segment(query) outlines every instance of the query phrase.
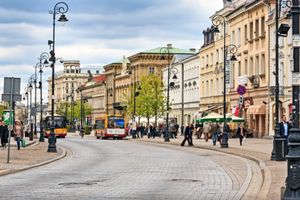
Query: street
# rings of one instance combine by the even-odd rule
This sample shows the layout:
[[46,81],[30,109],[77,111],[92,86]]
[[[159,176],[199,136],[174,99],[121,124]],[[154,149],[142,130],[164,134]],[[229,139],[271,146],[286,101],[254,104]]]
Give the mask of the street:
[[69,155],[65,158],[59,161],[43,166],[26,171],[1,177],[0,182],[1,199],[23,199],[111,199],[222,199],[240,199],[246,191],[252,173],[247,160],[243,159],[206,150],[197,150],[197,153],[189,152],[179,148],[160,147],[146,144],[138,144],[132,141],[120,140],[98,140],[86,138],[82,139],[78,137],[69,137],[69,138],[58,140],[58,144],[63,146],[68,149]]

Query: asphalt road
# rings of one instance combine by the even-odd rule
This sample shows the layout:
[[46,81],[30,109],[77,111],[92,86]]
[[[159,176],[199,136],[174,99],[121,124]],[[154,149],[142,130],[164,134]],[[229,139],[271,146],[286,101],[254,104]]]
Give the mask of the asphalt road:
[[[0,200],[8,200],[61,199],[68,200],[83,199],[90,200],[99,199],[103,200],[124,199],[128,200],[137,199],[147,199],[151,200],[162,199],[176,199],[180,200],[201,199],[235,199],[240,193],[240,188],[236,186],[228,171],[228,167],[223,167],[218,163],[213,160],[206,150],[197,154],[167,147],[160,147],[135,143],[130,141],[110,140],[81,139],[77,137],[72,137],[64,139],[58,140],[59,144],[69,149],[69,155],[65,158],[59,161],[40,167],[10,175],[4,176],[0,178]],[[233,162],[233,158],[224,156],[221,159],[228,159],[228,163]]]

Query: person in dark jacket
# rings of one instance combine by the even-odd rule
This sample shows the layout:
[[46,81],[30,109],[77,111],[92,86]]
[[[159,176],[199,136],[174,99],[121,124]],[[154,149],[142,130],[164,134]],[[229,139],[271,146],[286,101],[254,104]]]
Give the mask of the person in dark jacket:
[[280,123],[280,133],[281,137],[283,137],[287,138],[289,136],[291,127],[292,127],[290,123],[286,121],[286,117],[284,114],[282,117],[282,121]]
[[0,122],[0,133],[1,145],[4,150],[6,147],[7,142],[8,144],[8,140],[9,132],[7,126],[1,119]]
[[241,147],[242,145],[243,140],[246,136],[246,131],[243,125],[244,124],[240,124],[240,125],[237,130],[237,134],[235,134],[239,137],[240,145]]
[[181,144],[181,146],[184,146],[186,141],[188,141],[190,147],[191,146],[193,145],[191,139],[192,134],[192,130],[190,125],[188,125],[185,127],[184,134],[184,139]]

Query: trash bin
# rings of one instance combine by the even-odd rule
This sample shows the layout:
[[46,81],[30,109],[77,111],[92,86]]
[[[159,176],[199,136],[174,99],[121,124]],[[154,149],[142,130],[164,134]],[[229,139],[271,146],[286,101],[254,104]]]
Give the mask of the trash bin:
[[275,156],[276,161],[285,161],[286,159],[285,157],[287,153],[287,149],[286,140],[288,139],[284,138],[275,138],[275,154],[276,158]]

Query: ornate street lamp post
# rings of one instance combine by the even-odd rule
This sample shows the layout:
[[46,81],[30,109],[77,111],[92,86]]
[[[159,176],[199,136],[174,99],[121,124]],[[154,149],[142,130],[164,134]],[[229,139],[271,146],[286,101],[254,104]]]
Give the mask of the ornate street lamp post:
[[38,88],[40,89],[40,136],[39,140],[40,142],[44,142],[45,141],[44,138],[43,121],[43,106],[42,89],[42,78],[43,68],[47,65],[48,65],[49,54],[47,52],[43,52],[40,56],[39,59],[39,63],[37,63],[36,68],[39,68],[40,79]]
[[161,59],[165,59],[165,55],[166,53],[168,58],[167,75],[167,91],[166,114],[166,127],[164,139],[164,142],[170,142],[169,124],[169,114],[170,108],[169,104],[170,88],[174,86],[174,82],[171,82],[170,84],[170,79],[171,71],[173,75],[174,73],[173,79],[177,79],[176,73],[177,75],[178,71],[176,68],[173,68],[169,65],[171,65],[171,60],[172,58],[171,53],[172,47],[171,45],[167,45],[167,47],[164,47],[160,48]]
[[224,67],[223,71],[224,73],[223,81],[224,86],[223,91],[223,131],[222,135],[221,148],[228,148],[228,134],[229,134],[227,129],[226,108],[226,85],[229,81],[229,72],[230,74],[229,67],[229,60],[227,60],[227,57],[230,56],[230,61],[236,61],[236,59],[235,55],[237,52],[237,48],[235,45],[231,44],[227,46],[226,45],[226,19],[224,16],[220,15],[215,15],[212,19],[213,27],[213,31],[216,32],[220,32],[218,28],[222,23],[223,25],[223,63]]
[[33,131],[32,116],[33,115],[32,112],[32,91],[33,87],[32,84],[34,81],[34,74],[29,78],[28,82],[29,98],[29,119],[30,131],[29,138],[31,142],[33,139]]
[[55,84],[54,86],[55,66],[56,59],[55,54],[55,30],[56,14],[61,14],[59,19],[57,20],[60,22],[64,22],[68,21],[68,20],[65,15],[65,14],[68,10],[68,5],[64,2],[60,2],[56,4],[55,5],[52,11],[48,12],[53,15],[53,37],[52,42],[50,39],[48,42],[49,45],[52,46],[52,50],[50,52],[50,56],[51,56],[49,60],[53,63],[51,63],[52,71],[52,82],[51,86],[52,90],[51,101],[51,112],[52,122],[50,130],[51,130],[49,139],[48,140],[49,143],[47,152],[57,152],[56,145],[56,140],[54,130],[54,98],[55,100],[54,94]]

